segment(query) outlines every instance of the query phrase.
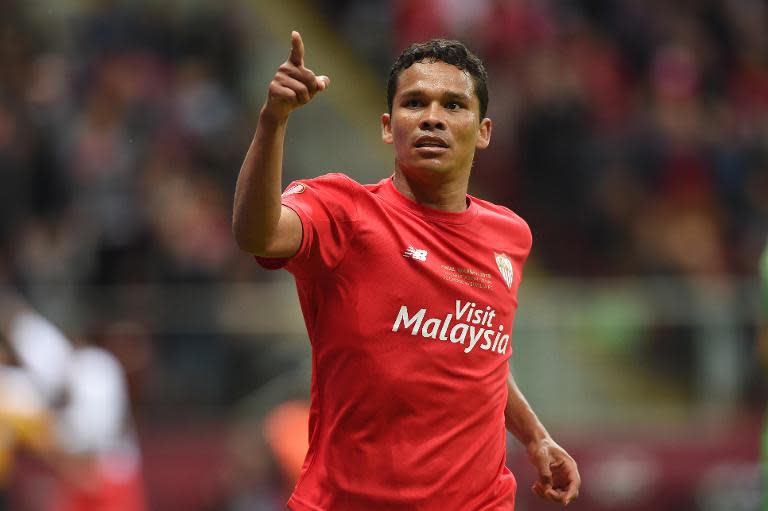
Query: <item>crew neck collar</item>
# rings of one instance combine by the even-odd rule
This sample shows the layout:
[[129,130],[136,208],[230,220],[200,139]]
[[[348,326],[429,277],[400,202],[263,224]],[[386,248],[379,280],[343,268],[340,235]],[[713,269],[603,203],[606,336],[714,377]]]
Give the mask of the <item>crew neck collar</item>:
[[402,194],[395,186],[393,180],[394,175],[384,179],[380,183],[381,187],[384,192],[384,197],[398,206],[429,220],[453,224],[464,224],[472,220],[477,214],[478,208],[473,198],[469,195],[466,196],[468,206],[466,210],[461,212],[449,212],[440,210],[420,204]]

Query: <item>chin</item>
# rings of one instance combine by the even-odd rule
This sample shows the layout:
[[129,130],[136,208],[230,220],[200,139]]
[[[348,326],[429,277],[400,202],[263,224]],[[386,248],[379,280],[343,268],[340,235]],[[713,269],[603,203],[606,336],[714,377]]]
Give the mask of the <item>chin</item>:
[[396,163],[403,171],[407,175],[417,176],[440,175],[447,175],[456,172],[456,165],[450,163],[443,158],[436,158],[414,157],[410,154],[408,158],[396,159]]
[[443,162],[431,160],[433,161],[421,161],[409,166],[411,173],[419,175],[447,175],[452,173],[454,169],[447,167]]

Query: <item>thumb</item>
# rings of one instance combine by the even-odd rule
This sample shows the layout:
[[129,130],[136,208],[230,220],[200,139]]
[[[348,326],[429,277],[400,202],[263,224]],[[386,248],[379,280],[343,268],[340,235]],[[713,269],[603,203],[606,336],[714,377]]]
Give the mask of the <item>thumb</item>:
[[330,78],[324,75],[320,76],[316,77],[317,87],[318,91],[322,91],[326,89],[330,84]]

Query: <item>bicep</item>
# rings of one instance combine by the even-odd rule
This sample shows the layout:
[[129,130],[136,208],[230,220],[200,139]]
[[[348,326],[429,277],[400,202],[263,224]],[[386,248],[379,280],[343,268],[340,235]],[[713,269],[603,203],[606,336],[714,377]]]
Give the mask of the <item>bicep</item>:
[[301,246],[303,235],[303,227],[299,216],[294,210],[282,204],[281,212],[276,231],[271,241],[262,254],[257,254],[263,257],[274,258],[288,258],[294,256],[298,251]]

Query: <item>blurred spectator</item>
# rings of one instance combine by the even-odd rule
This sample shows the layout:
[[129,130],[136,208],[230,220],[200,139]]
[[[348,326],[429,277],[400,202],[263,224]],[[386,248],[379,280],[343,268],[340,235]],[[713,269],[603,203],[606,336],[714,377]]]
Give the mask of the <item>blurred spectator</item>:
[[[98,337],[115,341],[134,370],[128,377],[145,411],[218,409],[239,397],[246,385],[228,388],[229,381],[262,382],[276,369],[268,347],[236,346],[222,333],[196,329],[198,324],[217,325],[216,307],[221,298],[210,286],[271,278],[240,256],[229,236],[231,186],[252,132],[253,104],[247,85],[254,78],[253,63],[269,52],[254,35],[261,24],[242,14],[240,4],[203,1],[174,3],[128,1],[40,3],[5,0],[0,21],[0,251],[8,252],[14,278],[38,302],[53,304],[57,321],[104,325]],[[339,36],[385,79],[390,58],[409,42],[434,36],[460,38],[477,51],[489,66],[493,144],[480,157],[473,193],[510,206],[530,222],[534,236],[531,272],[556,277],[674,276],[690,283],[700,277],[751,277],[768,231],[768,12],[765,2],[712,0],[697,2],[638,1],[460,0],[377,1],[323,0],[315,5]],[[690,375],[694,334],[687,324],[651,328],[637,344],[655,374]],[[186,299],[183,307],[155,284],[173,284]],[[181,318],[172,329],[154,330],[169,318]],[[113,324],[103,318],[130,318]],[[243,315],[259,311],[243,307]]]
[[54,468],[56,484],[45,498],[44,509],[54,511],[86,511],[111,508],[129,511],[141,511],[145,509],[140,456],[131,417],[127,391],[122,370],[116,359],[105,350],[91,346],[72,345],[56,327],[4,290],[0,300],[2,308],[1,330],[15,356],[43,398],[52,426],[49,448],[42,453],[43,459]]
[[[394,51],[410,40],[435,36],[460,37],[484,56],[490,67],[494,144],[481,156],[483,172],[476,179],[479,194],[510,205],[528,219],[534,231],[536,267],[553,275],[620,275],[664,273],[683,276],[746,274],[756,259],[768,220],[768,135],[768,61],[766,37],[754,20],[765,16],[765,8],[755,2],[645,3],[635,1],[568,3],[529,0],[465,2],[450,0],[358,4],[325,0],[326,15],[351,38],[384,33],[382,23],[391,23]],[[230,172],[235,172],[250,133],[249,99],[244,89],[246,44],[236,11],[207,2],[185,9],[113,1],[72,8],[66,27],[49,31],[39,14],[24,3],[14,0],[4,6],[0,52],[0,209],[2,242],[14,246],[15,272],[26,286],[59,283],[61,296],[74,302],[83,285],[150,282],[205,283],[265,277],[243,263],[229,238]],[[212,336],[158,336],[159,367],[188,373],[178,381],[185,394],[220,402],[221,390],[197,388],[196,365],[219,372],[225,348]],[[375,49],[370,42],[351,45],[378,63],[387,39],[378,34]]]
[[2,335],[0,333],[0,510],[7,511],[14,509],[11,492],[16,474],[16,457],[20,454],[19,450],[26,450],[37,456],[44,457],[50,451],[51,431],[51,420],[46,402],[35,383],[26,371],[17,366],[12,353]]
[[[645,3],[635,1],[566,3],[517,0],[508,2],[481,2],[476,12],[486,16],[464,16],[462,30],[451,30],[450,17],[457,12],[447,0],[435,11],[418,3],[394,4],[394,11],[411,20],[410,10],[434,14],[430,19],[443,24],[428,30],[430,35],[456,36],[481,49],[497,82],[491,85],[491,115],[498,125],[519,127],[513,144],[497,144],[488,151],[504,163],[494,166],[500,175],[479,176],[493,199],[510,202],[531,223],[537,248],[533,256],[554,274],[603,275],[662,272],[679,275],[747,274],[760,249],[754,238],[768,223],[765,212],[750,198],[751,190],[766,190],[762,178],[756,187],[755,176],[764,175],[766,91],[768,64],[766,37],[755,25],[766,16],[765,6],[759,2]],[[414,37],[408,23],[396,23],[393,27],[404,40]],[[623,214],[604,200],[621,196]],[[643,250],[627,255],[626,246]]]

